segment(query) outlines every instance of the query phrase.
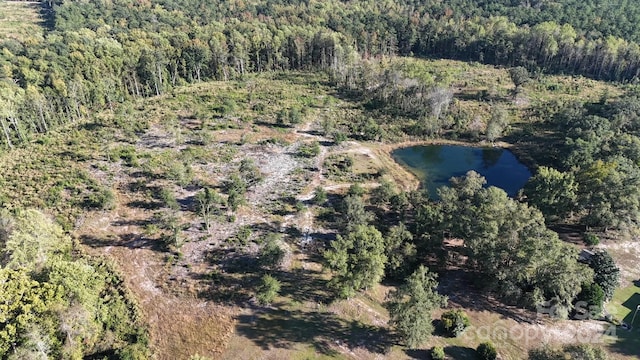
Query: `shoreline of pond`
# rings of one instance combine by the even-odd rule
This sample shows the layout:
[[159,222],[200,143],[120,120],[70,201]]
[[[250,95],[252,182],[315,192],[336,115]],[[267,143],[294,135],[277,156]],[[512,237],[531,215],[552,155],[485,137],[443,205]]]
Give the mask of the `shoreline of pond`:
[[[390,169],[396,179],[398,173],[410,174],[411,178],[415,181],[415,185],[411,188],[416,189],[422,187],[428,188],[419,174],[423,171],[416,169],[397,156],[393,155],[394,151],[402,149],[406,149],[414,147],[445,146],[460,147],[478,149],[487,149],[506,150],[514,157],[516,162],[525,168],[529,173],[528,178],[536,174],[537,164],[528,154],[523,153],[524,149],[515,144],[504,142],[496,142],[492,143],[487,141],[473,142],[460,140],[440,139],[429,139],[431,140],[410,141],[382,144],[376,147],[378,151],[383,154],[390,162],[392,169]],[[478,169],[469,168],[472,170],[478,171]]]

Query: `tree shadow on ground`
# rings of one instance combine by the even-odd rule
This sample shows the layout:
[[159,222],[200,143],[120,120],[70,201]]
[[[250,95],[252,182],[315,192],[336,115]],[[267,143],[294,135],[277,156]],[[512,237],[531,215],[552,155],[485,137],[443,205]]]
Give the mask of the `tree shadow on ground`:
[[148,249],[159,252],[166,252],[166,244],[160,239],[155,239],[147,238],[135,233],[128,233],[126,234],[101,237],[86,235],[79,236],[82,243],[88,246],[96,248],[103,247],[126,247],[132,249]]
[[231,305],[248,306],[253,296],[253,292],[259,283],[259,280],[263,273],[258,260],[255,255],[239,251],[235,248],[215,248],[205,253],[205,259],[214,269],[206,274],[192,273],[190,277],[206,286],[198,293],[198,297],[226,305]]
[[474,283],[474,279],[478,275],[466,271],[462,269],[452,269],[444,273],[440,278],[440,284],[438,291],[442,294],[448,296],[450,304],[454,304],[466,309],[470,309],[476,311],[484,311],[495,312],[505,317],[521,322],[532,324],[537,322],[537,315],[535,312],[520,308],[520,307],[507,304],[495,298],[481,289]]
[[473,360],[479,359],[478,358],[477,352],[472,348],[460,346],[448,346],[444,348],[446,355],[453,359],[460,360],[464,360],[468,359]]
[[[621,320],[632,327],[630,330],[620,327],[615,327],[615,341],[610,347],[611,350],[617,353],[627,355],[640,355],[640,310],[634,319],[635,312],[640,306],[640,293],[636,292],[624,302],[621,304],[631,311]],[[614,335],[609,333],[614,329],[610,327],[605,330],[605,334]]]
[[135,200],[125,204],[129,207],[142,209],[151,210],[156,210],[161,208],[165,205],[162,202],[150,200]]
[[311,344],[317,352],[330,356],[335,356],[339,354],[333,347],[363,348],[374,353],[383,354],[387,352],[393,344],[393,339],[387,329],[368,325],[353,321],[348,321],[338,318],[333,313],[317,312],[291,311],[277,309],[270,309],[250,315],[240,315],[237,319],[238,323],[236,329],[238,333],[250,339],[263,349],[278,348],[290,349],[297,344]]
[[425,349],[405,349],[404,351],[406,355],[413,359],[431,359],[430,351]]
[[[609,350],[616,353],[628,356],[640,356],[640,326],[636,326],[629,331],[620,327],[616,327],[615,330],[614,342],[608,346]],[[610,328],[605,330],[605,334],[612,335],[610,332],[612,329]]]
[[444,323],[439,319],[433,319],[432,322],[433,330],[434,328],[432,335],[437,336],[443,337],[444,338],[448,338],[450,337],[449,333],[445,330]]
[[252,298],[261,278],[264,274],[269,273],[281,282],[280,294],[288,297],[297,302],[313,302],[319,305],[330,303],[334,300],[333,295],[327,288],[327,281],[323,279],[318,271],[306,269],[296,269],[292,271],[278,270],[268,270],[261,266],[258,258],[253,254],[238,252],[233,248],[216,248],[206,253],[206,259],[215,268],[206,275],[200,274],[192,274],[193,279],[205,284],[205,289],[199,293],[199,297],[231,305],[247,305]]
[[281,289],[280,294],[289,297],[293,300],[299,302],[314,302],[318,304],[327,304],[332,302],[335,298],[332,292],[328,288],[328,281],[320,277],[320,272],[312,270],[298,268],[292,271],[281,271],[275,274],[276,278],[281,281]]
[[[640,293],[636,292],[624,302],[621,304],[626,308],[630,310],[630,311],[627,315],[623,320],[624,322],[633,326],[635,324],[631,324],[636,311],[640,305]],[[640,324],[638,324],[640,318],[636,315],[635,321],[636,323],[634,327],[640,327]]]

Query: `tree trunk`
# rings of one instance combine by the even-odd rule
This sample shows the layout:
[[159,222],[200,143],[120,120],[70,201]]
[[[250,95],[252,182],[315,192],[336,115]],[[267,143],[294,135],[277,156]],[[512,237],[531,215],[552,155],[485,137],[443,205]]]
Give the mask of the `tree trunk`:
[[0,119],[0,123],[2,123],[2,126],[5,137],[9,148],[13,148],[13,145],[10,139],[10,138],[6,124],[4,119]]

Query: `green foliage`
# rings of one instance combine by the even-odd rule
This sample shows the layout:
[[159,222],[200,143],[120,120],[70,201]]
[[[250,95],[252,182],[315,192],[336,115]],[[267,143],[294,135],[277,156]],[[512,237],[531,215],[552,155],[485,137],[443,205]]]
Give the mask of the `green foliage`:
[[338,235],[337,240],[332,241],[329,248],[323,253],[328,268],[332,270],[334,274],[330,282],[339,297],[347,298],[353,295],[356,291],[370,287],[380,282],[382,278],[387,258],[384,252],[384,241],[380,232],[374,226],[357,225],[345,236]]
[[576,178],[580,184],[579,201],[581,205],[586,211],[583,218],[583,222],[590,226],[609,227],[621,227],[640,223],[640,197],[637,190],[640,183],[636,176],[640,175],[640,169],[628,159],[623,157],[617,157],[609,161],[597,160],[589,165],[584,167],[577,173]]
[[607,251],[598,251],[589,259],[589,265],[594,271],[594,276],[593,281],[599,285],[604,293],[605,300],[611,299],[615,290],[619,285],[620,277],[620,270],[613,259]]
[[599,244],[600,243],[600,239],[599,238],[596,234],[590,233],[585,233],[584,236],[584,241],[586,245],[590,246],[594,246]]
[[[507,197],[505,192],[494,187],[483,189],[485,179],[473,172],[469,172],[466,177],[452,179],[452,187],[439,189],[442,222],[436,225],[436,229],[442,226],[453,237],[464,239],[471,259],[489,287],[506,299],[531,307],[542,304],[545,300],[553,301],[562,316],[568,315],[574,299],[581,289],[580,285],[592,277],[589,268],[577,262],[577,250],[559,240],[557,234],[547,229],[541,213],[537,210]],[[434,213],[431,218],[439,219]]]
[[138,156],[136,152],[135,147],[131,146],[122,146],[114,149],[109,155],[112,161],[118,160],[122,160],[127,166],[134,167],[139,166]]
[[390,317],[389,324],[394,327],[408,347],[412,348],[416,348],[426,340],[433,331],[431,312],[436,309],[446,305],[447,298],[437,293],[436,289],[438,285],[435,274],[429,273],[427,268],[420,266],[412,275],[408,277],[405,283],[389,294],[389,299],[386,305],[389,311]]
[[349,197],[362,197],[366,192],[366,191],[362,186],[360,183],[355,183],[351,184],[348,190],[347,195]]
[[256,294],[256,298],[259,304],[270,304],[277,297],[281,287],[281,285],[279,281],[270,275],[266,274],[261,278],[260,286],[259,284]]
[[[33,326],[43,321],[42,317],[52,306],[60,301],[59,289],[51,284],[38,282],[30,277],[26,270],[22,269],[14,270],[6,268],[0,268],[0,356],[5,357],[14,344],[19,344],[23,335]],[[53,339],[56,343],[58,339]]]
[[341,215],[336,219],[340,229],[342,229],[347,232],[354,230],[357,226],[367,225],[372,220],[373,216],[371,213],[366,210],[364,202],[360,196],[354,195],[347,195],[342,201],[338,209]]
[[526,68],[520,66],[513,68],[509,69],[509,75],[511,79],[515,86],[515,92],[517,93],[520,89],[522,85],[529,81],[530,77],[528,72]]
[[495,360],[497,357],[497,351],[494,345],[490,342],[485,342],[481,344],[477,347],[476,351],[480,360]]
[[252,230],[250,226],[246,225],[240,227],[234,236],[233,240],[237,242],[242,245],[247,245],[248,241],[252,234]]
[[284,259],[286,253],[281,247],[279,243],[281,239],[275,234],[271,234],[274,236],[268,236],[264,245],[261,249],[258,256],[259,261],[260,265],[269,269],[275,269],[279,267]]
[[530,203],[541,211],[547,221],[562,220],[568,216],[574,208],[576,203],[578,186],[572,173],[563,173],[552,168],[544,167],[540,167],[536,175],[530,178],[524,188],[524,193]]
[[173,210],[179,210],[180,206],[175,196],[174,192],[167,188],[161,188],[160,191],[159,196],[165,206]]
[[454,310],[449,310],[442,314],[441,319],[444,328],[448,335],[452,337],[457,337],[465,331],[470,325],[470,321],[466,313],[458,308]]
[[38,211],[26,210],[17,214],[13,222],[16,226],[7,231],[6,249],[2,249],[5,267],[0,267],[0,358],[29,358],[33,357],[68,358],[78,358],[104,350],[122,351],[128,347],[136,347],[140,358],[148,358],[150,354],[147,347],[145,329],[141,325],[136,307],[129,300],[121,280],[107,263],[71,252],[71,239],[64,235],[61,228]]
[[605,297],[604,291],[602,289],[597,283],[587,283],[582,285],[582,291],[577,295],[575,308],[576,314],[574,317],[580,319],[597,319],[601,313],[603,304]]
[[318,141],[314,141],[312,142],[304,143],[299,146],[297,151],[297,155],[303,157],[307,158],[311,158],[315,157],[320,154],[321,149]]
[[287,110],[282,108],[277,114],[276,122],[281,125],[287,125],[291,124],[293,125],[300,124],[303,120],[303,115],[300,109],[294,107]]
[[328,196],[326,190],[321,186],[319,186],[315,188],[314,193],[313,202],[318,205],[321,205],[327,201]]
[[385,253],[388,259],[386,270],[387,276],[398,279],[402,279],[411,272],[416,262],[417,254],[416,246],[413,242],[413,236],[404,223],[390,227],[385,239]]
[[16,269],[19,268],[36,269],[42,267],[47,261],[52,254],[62,254],[70,252],[71,248],[71,240],[64,233],[62,229],[43,214],[35,210],[25,210],[18,213],[13,220],[12,229],[9,233],[3,248],[0,249],[0,259],[8,259],[8,261],[1,263],[4,267]]
[[441,346],[435,346],[431,349],[430,353],[431,359],[434,360],[443,360],[445,359],[445,355],[444,348]]
[[245,204],[246,203],[246,199],[244,193],[241,193],[234,189],[235,190],[230,190],[228,193],[227,203],[229,207],[232,211],[237,211],[240,206]]
[[362,117],[359,121],[352,124],[352,133],[357,134],[360,139],[368,141],[378,141],[382,139],[385,134],[384,130],[373,118],[367,117]]
[[249,158],[246,158],[241,161],[239,171],[240,176],[245,183],[247,188],[252,186],[260,182],[264,179],[264,175],[260,171],[258,167],[255,164],[253,160]]
[[85,207],[98,209],[103,210],[111,210],[115,209],[116,205],[116,200],[114,192],[110,189],[100,189],[89,194],[84,202]]
[[347,134],[343,132],[339,131],[334,131],[332,134],[333,141],[334,141],[336,145],[338,145],[342,143],[348,139]]
[[385,179],[383,179],[378,187],[374,188],[371,192],[371,202],[376,205],[380,206],[384,206],[389,204],[394,195],[396,195],[397,191],[393,183]]
[[353,157],[348,154],[333,154],[326,157],[323,166],[326,170],[327,174],[332,177],[338,177],[338,178],[347,176],[351,174],[352,169],[354,161]]
[[196,209],[198,213],[202,218],[204,223],[205,228],[207,231],[211,228],[211,224],[213,217],[221,213],[220,207],[225,203],[224,199],[212,188],[206,187],[195,195],[196,205]]
[[509,123],[508,114],[505,109],[497,107],[493,107],[491,111],[491,116],[487,123],[486,132],[487,139],[492,142],[496,140],[501,136],[502,136]]
[[184,226],[179,218],[178,213],[172,210],[169,210],[154,214],[154,218],[157,223],[159,223],[159,228],[165,230],[162,239],[165,246],[170,249],[180,248],[183,244],[184,240],[182,236],[182,231]]
[[228,194],[227,203],[229,207],[232,211],[236,211],[238,207],[244,204],[246,200],[245,198],[246,190],[246,184],[241,178],[238,174],[234,173],[227,179],[223,185],[223,187]]

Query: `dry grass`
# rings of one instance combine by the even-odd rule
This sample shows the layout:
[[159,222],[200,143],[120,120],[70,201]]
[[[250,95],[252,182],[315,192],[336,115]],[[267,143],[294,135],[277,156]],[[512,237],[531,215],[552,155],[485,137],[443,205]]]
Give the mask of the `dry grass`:
[[[417,187],[417,180],[388,156],[392,147],[415,144],[373,144],[348,141],[337,147],[323,145],[317,159],[301,159],[293,154],[299,142],[326,141],[319,133],[324,99],[330,97],[330,107],[338,113],[354,105],[330,96],[327,88],[312,86],[304,75],[281,80],[281,74],[266,74],[246,82],[214,82],[177,89],[175,94],[147,100],[131,118],[143,117],[151,126],[133,142],[143,163],[152,157],[166,154],[168,160],[177,160],[202,131],[212,136],[209,143],[197,146],[202,158],[191,165],[197,185],[179,186],[165,179],[144,180],[146,186],[170,188],[185,207],[177,212],[188,227],[183,233],[188,242],[178,250],[168,250],[159,245],[159,234],[150,234],[145,227],[156,211],[131,204],[152,204],[149,193],[132,191],[127,187],[140,176],[139,168],[127,168],[119,162],[108,161],[100,154],[74,166],[87,169],[99,183],[114,189],[118,203],[115,211],[88,213],[75,233],[92,253],[108,256],[118,264],[128,287],[137,299],[149,325],[152,347],[158,359],[185,359],[194,354],[224,359],[298,359],[353,358],[362,359],[426,357],[426,350],[408,351],[389,340],[386,326],[388,315],[382,304],[389,288],[379,285],[349,300],[330,304],[326,282],[327,278],[313,251],[302,249],[296,231],[324,234],[331,232],[315,222],[312,205],[307,204],[297,213],[289,203],[284,215],[267,214],[266,210],[280,194],[286,193],[301,201],[308,200],[315,186],[324,186],[331,192],[343,192],[350,184],[346,181],[328,181],[322,174],[323,158],[335,153],[349,153],[356,159],[355,172],[368,175],[382,168],[403,190]],[[509,307],[461,287],[457,293],[469,295],[475,302],[452,299],[451,306],[464,308],[470,315],[473,326],[462,338],[452,339],[435,336],[425,343],[423,349],[436,345],[445,345],[450,356],[457,359],[471,359],[479,342],[489,339],[496,343],[503,359],[521,359],[527,350],[544,342],[572,342],[582,330],[590,337],[599,334],[601,325],[596,322],[570,322],[530,321],[531,313]],[[258,306],[252,300],[252,271],[232,273],[224,266],[234,248],[225,241],[243,225],[255,225],[254,238],[265,228],[291,230],[292,236],[286,237],[288,252],[287,266],[273,273],[283,284],[282,294],[272,306]],[[219,185],[244,157],[252,158],[265,175],[265,181],[249,192],[250,202],[235,213],[235,223],[218,219],[212,232],[204,232],[188,203],[201,184]],[[507,95],[511,85],[506,70],[449,61],[426,62],[436,72],[443,72],[461,97],[460,102],[475,112],[488,115],[488,106],[470,98],[484,89],[494,93],[516,112],[520,111]],[[309,108],[304,124],[297,127],[273,127],[275,111],[301,104]],[[615,248],[625,259],[626,279],[636,276],[638,252]],[[588,80],[580,79],[582,91],[572,95],[595,99],[608,85],[590,86]],[[532,102],[556,96],[548,93],[538,99],[531,94],[537,85],[529,84],[524,93]],[[235,254],[250,259],[258,247],[253,244]],[[86,153],[105,152],[94,145],[84,145]],[[377,179],[368,179],[364,186],[369,188],[377,185]],[[219,295],[227,291],[229,296],[220,301],[210,294]],[[552,78],[559,83],[570,82],[569,78]],[[108,146],[115,147],[125,144],[115,141]],[[29,183],[38,182],[37,177],[29,176]],[[16,155],[10,163],[17,164],[20,157]],[[15,154],[32,154],[20,149]],[[226,100],[227,109],[218,108]],[[258,144],[269,139],[269,144]]]
[[0,1],[0,39],[5,37],[12,38],[22,41],[30,37],[41,39],[43,35],[42,22],[43,20],[40,15],[41,5],[39,2],[22,1]]

